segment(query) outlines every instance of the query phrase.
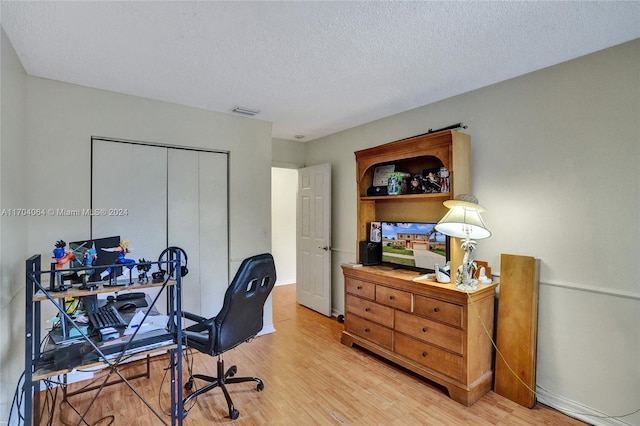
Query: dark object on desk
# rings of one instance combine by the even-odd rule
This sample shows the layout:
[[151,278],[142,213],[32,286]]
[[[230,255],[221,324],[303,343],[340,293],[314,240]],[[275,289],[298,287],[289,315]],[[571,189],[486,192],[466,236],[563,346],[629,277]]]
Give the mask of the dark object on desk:
[[209,382],[184,399],[185,405],[192,399],[216,387],[221,387],[227,401],[230,419],[238,419],[239,411],[235,409],[226,387],[228,384],[252,381],[257,382],[257,392],[265,389],[262,380],[256,377],[233,377],[237,371],[237,366],[232,366],[225,372],[222,354],[227,351],[253,338],[263,329],[263,306],[276,281],[276,272],[272,255],[267,253],[251,257],[244,260],[225,294],[223,305],[217,316],[209,319],[187,312],[183,312],[184,318],[197,323],[186,328],[184,332],[184,345],[211,356],[217,356],[217,378],[201,374],[194,374],[185,385],[185,390],[189,391],[193,388],[194,378]]
[[54,366],[56,370],[71,369],[81,364],[82,360],[82,354],[83,342],[75,342],[70,344],[58,345],[57,344],[54,350]]
[[388,190],[387,186],[372,186],[367,189],[367,196],[384,196],[388,195]]
[[359,246],[359,262],[365,266],[376,265],[380,263],[382,259],[382,244],[378,242],[360,241]]
[[133,310],[137,309],[137,307],[136,303],[130,302],[125,302],[125,303],[119,306],[118,306],[117,310],[120,312]]
[[[97,346],[107,359],[112,359],[118,356],[124,351],[124,356],[129,356],[141,352],[156,349],[175,343],[173,335],[166,330],[155,330],[144,333],[139,333],[134,336],[125,336],[105,342],[99,343]],[[82,362],[96,361],[102,358],[94,349],[82,357]]]
[[113,305],[105,305],[94,311],[87,311],[87,315],[94,329],[98,330],[109,327],[114,327],[114,328],[127,326],[127,322],[122,317]]
[[158,260],[158,264],[159,272],[163,273],[162,275],[164,278],[164,273],[168,272],[170,277],[174,277],[175,267],[173,263],[169,264],[168,271],[163,269],[163,266],[167,266],[168,262],[173,261],[177,259],[177,255],[179,252],[181,265],[180,267],[181,277],[185,277],[188,273],[188,257],[186,251],[179,247],[175,246],[171,246],[163,250],[159,256]]
[[144,298],[140,298],[120,300],[116,299],[114,302],[114,306],[120,311],[131,309],[131,305],[136,308],[143,308],[148,306],[146,298],[142,297]]
[[115,300],[120,301],[126,301],[134,299],[144,299],[147,295],[143,292],[130,292],[126,293],[120,294],[115,298]]

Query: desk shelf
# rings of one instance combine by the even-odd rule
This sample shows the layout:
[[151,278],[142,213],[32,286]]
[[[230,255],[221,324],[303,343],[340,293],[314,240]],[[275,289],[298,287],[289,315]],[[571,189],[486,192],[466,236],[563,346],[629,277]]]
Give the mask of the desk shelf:
[[32,300],[35,302],[49,300],[49,296],[56,299],[71,297],[75,298],[101,294],[110,293],[115,293],[137,291],[141,291],[147,289],[164,287],[165,286],[174,286],[177,284],[176,280],[170,280],[166,282],[141,284],[139,283],[123,286],[105,286],[100,283],[96,283],[98,287],[94,290],[81,289],[76,287],[63,291],[54,292],[39,290],[33,295]]
[[[98,282],[93,290],[72,287],[63,291],[52,291],[49,287],[42,284],[41,277],[67,273],[74,270],[41,270],[41,255],[34,255],[26,261],[25,360],[25,381],[24,385],[25,405],[25,424],[39,424],[39,416],[43,414],[39,396],[40,382],[61,375],[64,399],[75,393],[67,393],[67,375],[75,370],[93,369],[102,367],[110,369],[109,374],[114,374],[130,387],[164,425],[182,425],[183,412],[182,399],[182,352],[181,267],[173,268],[176,275],[161,282],[106,286]],[[67,326],[79,329],[65,309],[64,300],[68,298],[80,298],[108,293],[122,293],[158,288],[159,292],[145,309],[152,310],[162,294],[166,295],[167,313],[169,320],[169,332],[175,336],[175,342],[166,342],[161,346],[126,355],[124,350],[109,355],[107,360],[101,357],[105,354],[98,350],[99,359],[82,362],[72,368],[56,368],[52,358],[44,360],[42,356],[41,306],[43,302],[52,304],[57,310],[61,321]],[[147,358],[147,378],[149,373],[148,360],[150,355],[167,352],[170,356],[171,390],[171,423],[156,410],[138,393],[130,382],[132,378],[144,377],[145,373],[134,377],[125,377],[119,370],[119,366],[135,360]],[[77,342],[99,349],[85,332]],[[168,262],[180,266],[180,253],[176,253]],[[84,413],[86,415],[91,408],[91,404]],[[52,340],[48,345],[56,346]],[[129,341],[123,341],[125,348]],[[159,262],[146,262],[153,264]]]

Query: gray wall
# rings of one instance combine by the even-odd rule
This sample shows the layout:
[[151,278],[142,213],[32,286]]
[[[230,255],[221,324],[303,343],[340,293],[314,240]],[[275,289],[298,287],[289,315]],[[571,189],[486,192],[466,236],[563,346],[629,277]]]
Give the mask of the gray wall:
[[[0,325],[0,367],[0,423],[8,418],[8,410],[19,375],[24,368],[24,322],[20,319],[24,318],[24,262],[27,257],[27,222],[24,217],[4,214],[0,216]],[[3,30],[1,30],[0,85],[0,210],[27,206],[27,174],[26,170],[27,146],[26,124],[27,116],[26,106],[27,76]]]
[[[90,136],[100,136],[229,151],[230,213],[230,258],[232,275],[245,257],[270,250],[271,242],[270,191],[271,169],[271,123],[197,109],[27,76],[3,31],[2,36],[2,136],[0,153],[2,161],[0,202],[3,208],[51,208],[80,209],[90,207]],[[0,293],[2,297],[2,320],[14,327],[2,327],[0,356],[3,389],[14,389],[23,366],[24,330],[24,260],[33,253],[41,253],[44,259],[50,258],[55,241],[89,238],[89,217],[48,216],[3,218],[0,224],[0,246],[2,250]],[[13,392],[1,392],[0,421],[7,419]],[[265,313],[265,326],[272,328],[270,302]],[[131,170],[133,180],[140,170]],[[247,198],[247,187],[252,193]]]
[[[477,243],[476,258],[488,261],[495,272],[499,273],[501,253],[533,256],[541,260],[539,320],[538,383],[539,400],[569,412],[618,415],[637,411],[640,398],[640,288],[636,268],[640,253],[640,173],[640,40],[613,48],[307,143],[306,165],[332,162],[333,183],[333,310],[343,310],[343,281],[339,265],[356,259],[356,202],[354,151],[422,133],[462,121],[471,135],[473,192],[488,210],[483,216],[493,236]],[[589,422],[600,424],[640,424],[640,412],[622,419],[587,418]]]

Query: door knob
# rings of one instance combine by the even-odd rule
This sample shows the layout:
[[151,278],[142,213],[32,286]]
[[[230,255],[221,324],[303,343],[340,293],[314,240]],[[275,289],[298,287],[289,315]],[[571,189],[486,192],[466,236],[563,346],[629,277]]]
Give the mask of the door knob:
[[325,251],[329,251],[330,249],[330,247],[329,246],[326,246],[322,247],[317,247]]

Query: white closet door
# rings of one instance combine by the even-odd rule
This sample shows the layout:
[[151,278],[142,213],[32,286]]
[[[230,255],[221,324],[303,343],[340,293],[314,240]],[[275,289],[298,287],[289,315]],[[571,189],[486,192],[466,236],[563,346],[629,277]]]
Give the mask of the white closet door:
[[207,317],[215,316],[221,308],[225,291],[229,283],[228,260],[228,235],[227,154],[210,152],[170,149],[168,159],[168,243],[182,248],[187,252],[189,274],[183,279],[183,309]]
[[[159,255],[166,246],[167,202],[166,190],[167,172],[167,152],[166,148],[98,140],[94,140],[92,160],[92,211],[101,211],[106,213],[93,216],[91,230],[93,239],[118,235],[123,239],[129,240],[132,251],[127,257],[137,260],[144,258],[148,260],[156,261]],[[137,270],[133,275],[137,280]]]

